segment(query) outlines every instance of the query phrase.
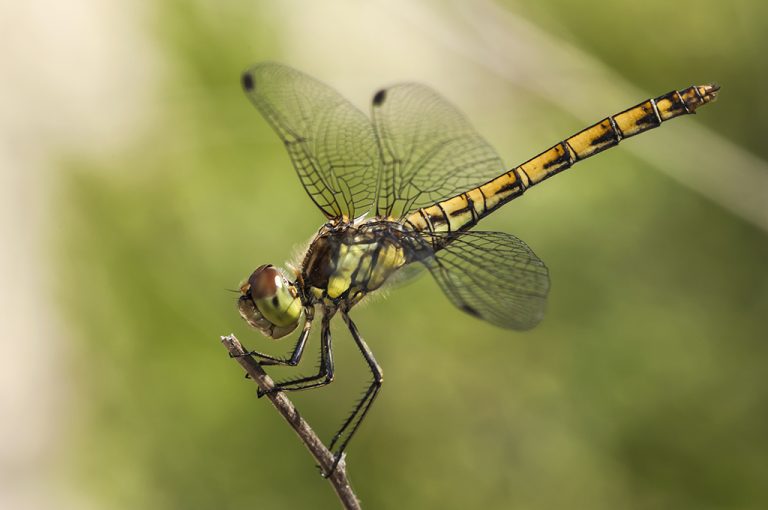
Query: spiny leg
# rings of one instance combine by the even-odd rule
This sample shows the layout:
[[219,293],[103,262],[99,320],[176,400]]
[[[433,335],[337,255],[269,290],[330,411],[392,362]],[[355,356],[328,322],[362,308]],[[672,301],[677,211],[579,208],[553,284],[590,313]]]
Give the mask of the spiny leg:
[[279,358],[255,351],[250,351],[242,355],[251,355],[259,358],[260,365],[279,365],[296,366],[300,361],[307,343],[314,318],[314,307],[306,307],[304,311],[305,315],[305,323],[290,358]]
[[382,370],[376,361],[370,349],[360,335],[356,326],[352,320],[348,316],[346,311],[342,311],[342,316],[350,331],[355,342],[367,363],[373,376],[373,380],[361,399],[352,412],[342,425],[340,429],[334,436],[329,447],[332,451],[336,444],[344,435],[351,425],[351,429],[341,443],[334,457],[334,462],[326,476],[330,475],[335,469],[345,449],[366,416],[382,385],[383,381],[383,374]]
[[320,365],[318,373],[312,376],[305,377],[284,381],[278,382],[270,391],[266,392],[259,390],[257,395],[260,397],[268,393],[275,393],[279,391],[292,391],[308,389],[326,385],[332,382],[334,375],[334,367],[331,338],[330,325],[329,323],[333,313],[326,312],[323,316],[321,328],[321,354]]

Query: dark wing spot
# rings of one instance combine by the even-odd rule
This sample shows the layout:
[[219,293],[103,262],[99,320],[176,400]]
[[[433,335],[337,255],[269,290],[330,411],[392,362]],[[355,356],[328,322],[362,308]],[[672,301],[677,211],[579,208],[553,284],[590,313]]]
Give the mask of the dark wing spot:
[[471,315],[476,317],[480,317],[480,315],[478,311],[472,307],[466,304],[461,305],[461,310]]
[[241,80],[244,90],[249,92],[253,90],[254,86],[254,83],[252,75],[248,72],[247,71],[243,73]]
[[373,100],[373,105],[376,106],[381,106],[385,100],[386,98],[386,91],[385,89],[381,89],[374,95]]

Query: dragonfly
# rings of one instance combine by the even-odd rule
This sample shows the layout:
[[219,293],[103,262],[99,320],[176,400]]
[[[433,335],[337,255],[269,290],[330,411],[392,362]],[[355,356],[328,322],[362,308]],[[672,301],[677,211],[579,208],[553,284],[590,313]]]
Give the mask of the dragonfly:
[[334,455],[332,473],[382,388],[383,371],[350,315],[351,308],[411,267],[425,267],[454,306],[470,315],[505,329],[528,330],[543,318],[549,286],[548,268],[523,241],[508,233],[472,230],[481,220],[532,187],[590,157],[676,117],[692,113],[717,97],[719,85],[708,84],[672,91],[600,120],[512,169],[505,167],[497,153],[454,106],[426,85],[405,82],[382,89],[373,95],[370,118],[329,86],[291,67],[271,62],[258,64],[243,72],[242,85],[248,97],[284,143],[303,188],[326,219],[296,266],[287,271],[270,264],[258,266],[240,287],[239,314],[251,326],[272,339],[282,338],[302,326],[293,349],[284,358],[249,350],[263,365],[299,365],[317,316],[320,323],[320,364],[316,374],[277,382],[269,392],[305,390],[325,386],[335,379],[330,320],[339,313],[373,376],[366,391],[328,444]]

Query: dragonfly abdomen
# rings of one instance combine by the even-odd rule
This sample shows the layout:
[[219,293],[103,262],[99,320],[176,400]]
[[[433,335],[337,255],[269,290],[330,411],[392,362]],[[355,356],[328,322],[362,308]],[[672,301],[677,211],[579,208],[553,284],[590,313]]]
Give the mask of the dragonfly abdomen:
[[663,122],[682,115],[695,113],[697,108],[715,99],[720,86],[710,84],[701,86],[692,86],[679,91],[673,91],[653,99],[647,100],[620,113],[610,116],[557,144],[517,167],[475,188],[410,214],[407,219],[412,228],[437,232],[454,232],[468,229],[502,205],[523,194],[525,190],[591,156],[617,145],[620,141],[657,127]]

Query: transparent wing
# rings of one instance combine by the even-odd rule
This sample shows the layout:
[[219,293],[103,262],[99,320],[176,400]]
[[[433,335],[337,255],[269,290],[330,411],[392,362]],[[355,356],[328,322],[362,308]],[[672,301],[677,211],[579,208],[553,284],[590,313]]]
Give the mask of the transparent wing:
[[457,109],[428,87],[412,83],[405,83],[381,90],[374,97],[372,107],[373,123],[382,158],[376,202],[377,215],[400,217],[409,212],[463,192],[497,176],[505,171],[503,164],[494,150],[472,127],[463,115]]
[[284,142],[303,186],[312,199],[329,219],[345,215],[353,218],[369,210],[374,202],[376,176],[378,172],[379,156],[372,125],[366,115],[325,84],[289,67],[274,63],[261,63],[244,72],[242,82],[246,94]]
[[543,318],[549,286],[548,270],[544,264],[523,241],[509,234],[498,232],[465,232],[449,234],[426,234],[436,250],[432,256],[422,260],[449,299],[461,310],[501,327],[521,330],[530,329]]

